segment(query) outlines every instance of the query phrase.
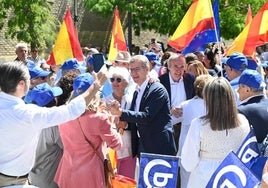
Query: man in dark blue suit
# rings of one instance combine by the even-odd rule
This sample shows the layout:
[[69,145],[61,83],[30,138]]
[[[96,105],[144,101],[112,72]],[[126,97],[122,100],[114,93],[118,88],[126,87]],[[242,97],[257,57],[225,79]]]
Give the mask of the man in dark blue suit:
[[193,75],[186,73],[185,74],[186,66],[186,61],[184,56],[183,55],[179,55],[175,53],[171,55],[167,61],[168,68],[168,72],[164,74],[159,77],[160,82],[162,83],[167,90],[171,102],[170,106],[172,118],[172,123],[174,127],[175,139],[176,145],[178,148],[178,143],[179,139],[181,126],[180,111],[180,106],[179,108],[180,103],[186,100],[188,100],[194,97],[195,93],[193,84],[195,79]]
[[131,130],[132,144],[132,150],[133,156],[139,156],[140,152],[153,153],[157,154],[172,155],[176,155],[176,150],[171,120],[170,109],[170,103],[167,91],[160,82],[149,82],[149,62],[146,56],[140,55],[136,55],[131,58],[130,63],[130,70],[133,81],[137,84],[137,88],[134,95],[130,110],[126,110],[119,108],[118,104],[115,102],[111,104],[110,109],[111,113],[119,116],[121,121],[127,121],[129,125]]
[[238,91],[239,95],[239,98],[241,102],[240,106],[238,106],[238,110],[240,113],[245,115],[248,120],[250,125],[252,125],[257,139],[258,143],[261,143],[264,139],[268,133],[268,100],[265,96],[264,92],[265,84],[264,84],[262,76],[257,71],[247,69],[249,70],[244,70],[238,82],[239,83],[239,87]]

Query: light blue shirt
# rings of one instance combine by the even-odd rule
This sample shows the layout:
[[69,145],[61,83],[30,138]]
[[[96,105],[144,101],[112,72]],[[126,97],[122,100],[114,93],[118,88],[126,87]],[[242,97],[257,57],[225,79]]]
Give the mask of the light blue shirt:
[[40,133],[42,129],[69,121],[78,117],[85,111],[86,105],[84,98],[79,96],[72,100],[69,104],[56,107],[47,108],[38,106],[33,104],[27,104],[20,98],[1,92],[0,93],[0,120],[1,118],[0,127],[0,172],[7,175],[14,176],[19,176],[28,174],[33,166],[35,158],[35,153],[39,138]]

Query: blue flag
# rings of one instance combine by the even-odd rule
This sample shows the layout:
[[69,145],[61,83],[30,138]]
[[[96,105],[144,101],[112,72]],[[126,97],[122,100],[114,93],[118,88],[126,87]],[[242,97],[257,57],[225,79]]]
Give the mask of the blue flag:
[[212,6],[214,17],[214,19],[216,27],[217,36],[217,40],[218,42],[222,41],[219,39],[221,38],[220,33],[220,25],[219,10],[219,4],[218,0],[215,0]]
[[264,157],[260,155],[260,152],[255,134],[253,129],[251,128],[250,132],[249,133],[236,153],[238,157],[256,176],[261,181],[263,168],[267,159],[267,157]]
[[250,187],[252,188],[256,186],[260,182],[255,176],[233,152],[230,152],[227,156],[222,162],[213,174],[206,187],[207,188],[239,188]]
[[158,187],[176,187],[178,172],[179,163],[179,158],[175,156],[161,155],[155,154],[141,153],[140,162],[140,173],[138,186],[139,188]]

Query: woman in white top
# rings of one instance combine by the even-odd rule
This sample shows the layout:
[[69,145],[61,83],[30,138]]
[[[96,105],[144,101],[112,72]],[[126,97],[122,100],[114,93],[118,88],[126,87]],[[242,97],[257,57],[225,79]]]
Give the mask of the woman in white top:
[[[206,83],[213,78],[211,75],[207,74],[205,75],[201,75],[197,77],[194,83],[194,88],[196,95],[192,99],[182,102],[180,106],[181,106],[182,110],[182,120],[181,131],[179,139],[179,147],[177,155],[181,157],[181,151],[186,137],[192,120],[195,118],[199,117],[204,116],[206,112],[205,105],[202,94],[203,89]],[[185,170],[181,165],[180,167],[181,188],[186,188],[190,173]]]
[[[116,100],[119,102],[122,109],[129,109],[132,101],[132,98],[133,94],[129,88],[130,83],[131,79],[129,71],[124,67],[120,67],[116,66],[117,67],[111,67],[109,70],[108,76],[112,85],[113,93],[105,98],[105,100],[108,104],[111,101]],[[118,174],[126,176],[131,178],[134,179],[136,162],[136,157],[132,157],[131,140],[131,134],[130,127],[127,127],[127,122],[123,122],[118,120],[116,120],[116,127],[118,131],[121,134],[123,143],[123,147],[120,148],[122,149],[116,150],[117,158],[117,170]]]
[[194,119],[191,124],[182,149],[181,162],[182,166],[189,172],[191,172],[187,187],[190,188],[197,187],[202,188],[206,186],[210,178],[216,169],[229,152],[232,151],[236,152],[249,132],[250,128],[248,121],[242,114],[238,114],[232,89],[229,83],[225,78],[219,77],[207,83],[203,91],[203,96],[206,106],[206,115],[202,117]]

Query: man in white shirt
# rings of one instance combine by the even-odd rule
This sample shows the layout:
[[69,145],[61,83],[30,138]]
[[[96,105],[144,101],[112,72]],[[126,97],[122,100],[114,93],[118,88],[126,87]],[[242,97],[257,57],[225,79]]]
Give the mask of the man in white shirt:
[[186,100],[190,99],[195,96],[194,88],[193,84],[195,79],[191,74],[185,73],[186,67],[186,61],[184,55],[172,54],[167,61],[168,67],[168,72],[164,74],[159,77],[160,82],[164,85],[168,92],[171,104],[170,109],[171,107],[170,111],[172,115],[172,123],[174,128],[175,140],[177,148],[178,148],[178,144],[180,133],[181,120],[182,121],[180,117],[180,106],[179,108],[180,103]]
[[[87,105],[101,86],[96,82],[92,86],[81,95],[70,102],[69,104],[58,107],[46,108],[37,106],[33,104],[25,104],[22,98],[28,91],[30,83],[30,75],[28,70],[24,63],[20,62],[8,62],[0,64],[0,120],[1,118],[0,127],[0,187],[12,185],[21,185],[27,183],[27,175],[33,166],[35,158],[35,153],[40,133],[42,129],[66,122],[67,121],[77,118],[85,111]],[[98,73],[99,82],[103,83],[106,79],[105,75]]]

